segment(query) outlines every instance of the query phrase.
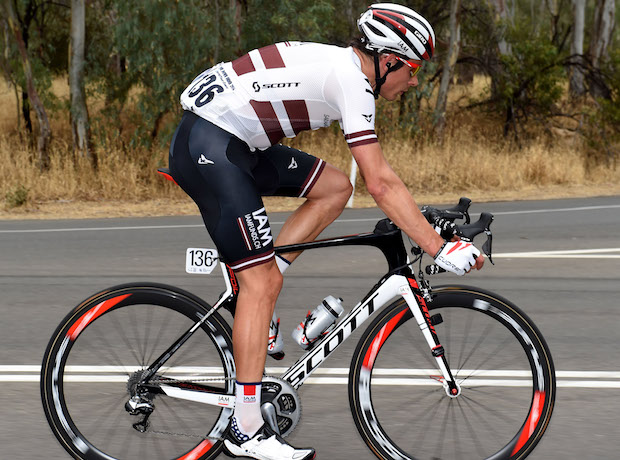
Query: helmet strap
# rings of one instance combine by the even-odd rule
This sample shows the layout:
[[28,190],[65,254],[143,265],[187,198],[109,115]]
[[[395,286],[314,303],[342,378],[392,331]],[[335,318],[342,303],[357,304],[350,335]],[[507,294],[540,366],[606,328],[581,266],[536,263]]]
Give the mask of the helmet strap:
[[387,70],[385,74],[380,78],[379,54],[377,52],[374,56],[375,78],[375,84],[374,95],[375,99],[379,98],[380,91],[382,86],[385,82],[388,74],[393,71],[398,70],[403,64],[399,62],[393,66],[388,62],[386,64]]

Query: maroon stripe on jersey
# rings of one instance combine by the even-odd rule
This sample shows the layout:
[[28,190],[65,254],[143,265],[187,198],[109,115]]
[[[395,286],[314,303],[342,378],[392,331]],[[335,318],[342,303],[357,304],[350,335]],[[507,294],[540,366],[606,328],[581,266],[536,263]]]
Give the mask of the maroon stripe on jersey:
[[283,102],[295,135],[302,131],[311,129],[308,111],[306,103],[304,100],[287,100]]
[[263,60],[266,69],[281,68],[285,67],[283,60],[277,46],[274,44],[264,47],[263,47],[258,50]]
[[285,136],[282,128],[271,102],[265,102],[250,100],[251,105],[259,119],[268,137],[271,144],[274,145]]
[[255,71],[255,68],[249,54],[246,54],[232,61],[232,66],[234,70],[238,76]]
[[379,142],[377,138],[372,138],[370,139],[369,139],[358,141],[351,142],[348,144],[349,148],[351,148],[369,144],[375,143]]
[[363,136],[371,135],[375,135],[375,131],[373,130],[364,130],[366,131],[362,131],[349,134],[345,135],[345,139],[347,140],[352,139]]

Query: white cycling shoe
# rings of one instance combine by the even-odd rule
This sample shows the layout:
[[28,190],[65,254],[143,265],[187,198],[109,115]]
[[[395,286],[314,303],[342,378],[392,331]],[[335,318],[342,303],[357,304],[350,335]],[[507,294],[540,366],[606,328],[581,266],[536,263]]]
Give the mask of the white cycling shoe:
[[253,437],[248,440],[239,439],[233,428],[229,430],[224,441],[224,452],[228,455],[235,458],[242,457],[263,460],[311,460],[315,458],[315,450],[311,448],[298,449],[288,444],[279,436],[274,433],[266,423]]

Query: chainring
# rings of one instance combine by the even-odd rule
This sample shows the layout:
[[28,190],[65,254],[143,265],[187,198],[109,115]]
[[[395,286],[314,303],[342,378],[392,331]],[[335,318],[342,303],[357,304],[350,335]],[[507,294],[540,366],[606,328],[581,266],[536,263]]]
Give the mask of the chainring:
[[301,418],[301,402],[295,389],[287,382],[281,379],[270,376],[264,376],[262,380],[261,403],[261,411],[266,422],[273,426],[274,421],[277,425],[277,429],[282,437],[288,436],[294,429]]

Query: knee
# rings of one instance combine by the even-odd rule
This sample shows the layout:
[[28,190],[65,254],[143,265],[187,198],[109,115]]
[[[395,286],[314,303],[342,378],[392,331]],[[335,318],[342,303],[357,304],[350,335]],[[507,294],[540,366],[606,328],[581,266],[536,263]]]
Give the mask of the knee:
[[347,177],[343,174],[339,183],[339,194],[346,204],[346,202],[350,197],[353,192],[353,187],[351,183]]
[[280,293],[283,283],[283,277],[275,262],[256,267],[251,270],[256,270],[258,276],[244,277],[240,277],[240,292],[254,299],[263,299],[269,303],[274,303]]
[[350,197],[353,191],[353,187],[348,178],[344,173],[338,171],[338,174],[332,174],[330,178],[330,190],[327,196],[328,200],[333,203],[334,207],[342,209]]

